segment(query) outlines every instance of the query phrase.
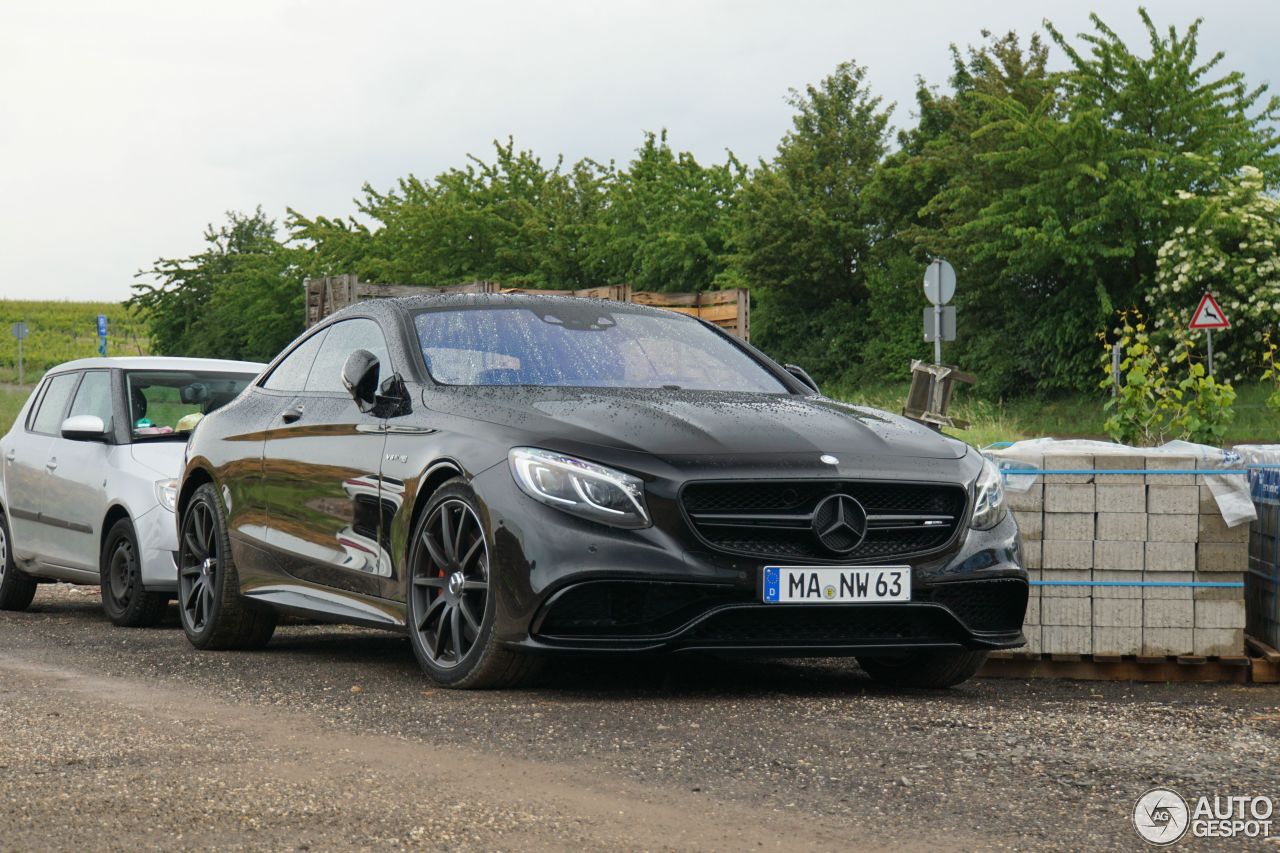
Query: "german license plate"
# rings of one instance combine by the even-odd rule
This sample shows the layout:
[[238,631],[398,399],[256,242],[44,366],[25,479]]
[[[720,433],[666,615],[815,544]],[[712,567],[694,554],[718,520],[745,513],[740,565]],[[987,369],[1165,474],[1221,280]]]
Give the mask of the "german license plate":
[[770,603],[842,604],[877,602],[906,602],[911,600],[911,568],[906,566],[890,566],[861,568],[788,566],[768,566],[764,568],[764,581],[762,586],[763,602]]

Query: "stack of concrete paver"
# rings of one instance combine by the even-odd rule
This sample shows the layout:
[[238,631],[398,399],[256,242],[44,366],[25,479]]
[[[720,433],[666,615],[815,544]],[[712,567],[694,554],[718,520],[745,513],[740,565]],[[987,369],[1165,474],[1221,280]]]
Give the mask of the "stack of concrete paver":
[[1029,652],[1110,655],[1239,655],[1244,649],[1245,605],[1241,583],[1248,566],[1249,524],[1228,527],[1202,474],[1155,472],[1196,470],[1203,464],[1193,457],[1145,454],[1134,448],[1131,455],[1044,454],[1037,467],[1046,471],[1083,471],[1040,475],[1027,491],[1008,490],[1008,498],[1021,532],[1026,566],[1032,579],[1047,582],[1032,588],[1025,628]]

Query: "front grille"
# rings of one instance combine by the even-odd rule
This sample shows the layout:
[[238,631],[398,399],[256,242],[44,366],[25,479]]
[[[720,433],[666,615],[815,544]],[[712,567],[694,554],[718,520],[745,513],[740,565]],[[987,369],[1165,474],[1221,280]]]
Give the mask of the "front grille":
[[[761,557],[844,562],[905,557],[934,551],[950,542],[963,519],[967,500],[966,490],[960,485],[904,483],[880,481],[781,481],[691,482],[681,493],[682,506],[693,529],[710,546],[726,552]],[[823,528],[830,519],[832,503],[827,498],[846,494],[858,503],[866,514],[865,534],[860,541],[841,528],[821,537],[815,526],[815,515]]]
[[818,607],[763,605],[730,608],[713,614],[693,627],[682,639],[699,642],[758,644],[833,644],[866,645],[903,642],[948,642],[957,640],[958,627],[945,612],[933,607],[920,607],[899,604],[885,606],[861,605],[846,607]]
[[1027,604],[1028,586],[1026,582],[1015,578],[972,580],[938,584],[928,591],[931,600],[948,608],[972,631],[1016,631],[1022,627]]

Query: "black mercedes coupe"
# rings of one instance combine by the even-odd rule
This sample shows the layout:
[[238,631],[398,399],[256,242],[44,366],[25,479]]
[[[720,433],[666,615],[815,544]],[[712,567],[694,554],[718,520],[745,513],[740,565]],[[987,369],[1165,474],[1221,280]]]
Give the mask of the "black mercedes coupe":
[[781,366],[748,344],[699,319],[639,305],[555,296],[455,294],[369,301],[352,306],[303,333],[238,399],[202,420],[190,441],[178,499],[180,613],[189,641],[202,650],[265,646],[281,613],[406,631],[424,671],[442,685],[477,688],[522,682],[548,654],[706,652],[788,656],[854,656],[872,678],[894,684],[942,687],[973,676],[990,650],[1019,647],[1028,587],[1016,532],[995,467],[967,445],[895,415],[824,398],[803,369]]

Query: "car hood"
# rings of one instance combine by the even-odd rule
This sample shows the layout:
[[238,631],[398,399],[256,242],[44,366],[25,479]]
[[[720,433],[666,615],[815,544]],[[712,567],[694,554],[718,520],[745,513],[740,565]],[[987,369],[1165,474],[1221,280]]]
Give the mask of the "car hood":
[[967,453],[967,445],[897,415],[815,396],[629,389],[592,389],[457,387],[424,391],[424,402],[429,408],[466,418],[498,424],[529,433],[531,441],[547,439],[587,443],[660,456],[801,453],[851,453],[937,459],[959,459]]
[[165,477],[177,478],[181,474],[183,465],[186,442],[176,440],[155,440],[135,443],[130,445],[131,455],[135,462],[155,472],[158,478]]

